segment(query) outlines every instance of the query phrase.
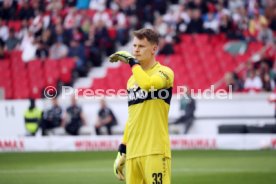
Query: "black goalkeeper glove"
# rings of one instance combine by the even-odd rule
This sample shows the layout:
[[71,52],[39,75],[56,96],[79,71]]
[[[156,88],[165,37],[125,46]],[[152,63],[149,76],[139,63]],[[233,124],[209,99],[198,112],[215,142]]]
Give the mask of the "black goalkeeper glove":
[[110,62],[114,62],[121,61],[130,65],[131,67],[136,64],[139,64],[138,60],[128,52],[126,51],[119,51],[115,53],[110,56],[109,55]]
[[116,159],[114,163],[114,173],[116,177],[120,180],[125,180],[125,176],[124,172],[126,157],[126,145],[122,144],[119,145],[118,153]]

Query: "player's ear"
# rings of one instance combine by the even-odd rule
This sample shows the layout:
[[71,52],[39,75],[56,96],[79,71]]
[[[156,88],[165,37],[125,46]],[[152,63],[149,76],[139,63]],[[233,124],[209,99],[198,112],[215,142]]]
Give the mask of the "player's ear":
[[158,48],[156,44],[154,46],[153,44],[152,53],[154,56],[155,54],[156,53]]

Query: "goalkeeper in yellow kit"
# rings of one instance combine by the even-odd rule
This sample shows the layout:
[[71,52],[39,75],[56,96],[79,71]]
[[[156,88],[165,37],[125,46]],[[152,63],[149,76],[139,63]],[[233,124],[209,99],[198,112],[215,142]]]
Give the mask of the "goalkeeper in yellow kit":
[[130,65],[132,71],[132,75],[129,79],[127,84],[128,98],[128,118],[125,129],[122,144],[120,144],[118,154],[114,164],[114,171],[119,180],[126,180],[126,184],[170,184],[171,178],[171,157],[170,144],[168,132],[168,115],[172,93],[174,74],[171,69],[158,63],[155,59],[155,55],[158,49],[159,35],[154,31],[150,29],[141,29],[133,32],[134,37],[133,42],[132,55],[125,51],[118,51],[110,56],[110,62],[122,61]]

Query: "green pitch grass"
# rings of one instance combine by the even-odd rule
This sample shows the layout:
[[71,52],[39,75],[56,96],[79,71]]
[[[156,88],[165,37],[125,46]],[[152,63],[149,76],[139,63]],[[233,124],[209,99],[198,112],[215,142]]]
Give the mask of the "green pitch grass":
[[[0,184],[118,184],[123,183],[116,180],[113,174],[112,168],[116,153],[114,152],[70,152],[54,153],[0,153]],[[172,184],[276,184],[276,151],[268,150],[262,151],[174,151],[172,163]]]

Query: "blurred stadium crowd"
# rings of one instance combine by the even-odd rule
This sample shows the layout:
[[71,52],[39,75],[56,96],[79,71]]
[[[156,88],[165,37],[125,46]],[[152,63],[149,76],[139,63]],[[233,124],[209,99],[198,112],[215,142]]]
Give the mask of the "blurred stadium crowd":
[[[34,98],[40,98],[42,89],[48,85],[56,86],[59,80],[66,84],[71,84],[77,77],[85,77],[91,67],[101,67],[105,57],[111,54],[118,48],[127,44],[130,40],[129,31],[143,27],[151,27],[159,31],[161,38],[159,54],[161,60],[168,61],[167,57],[171,57],[171,67],[176,69],[176,84],[188,83],[192,88],[205,88],[224,77],[224,83],[219,87],[224,88],[232,86],[234,91],[271,91],[275,90],[276,72],[276,46],[275,42],[276,22],[276,2],[272,0],[172,0],[168,1],[164,0],[59,0],[53,1],[49,0],[1,0],[0,8],[0,86],[4,88],[7,99]],[[242,56],[233,57],[224,53],[222,46],[230,40],[239,40],[245,42],[248,46],[248,51]],[[220,62],[218,71],[213,71],[210,65],[213,61]],[[201,78],[193,78],[193,74],[180,73],[189,70],[195,70],[195,74]],[[173,63],[181,55],[184,61],[182,65],[180,58],[179,66]],[[206,62],[209,66],[202,67],[196,62]],[[31,88],[25,91],[15,89]],[[52,60],[58,60],[54,65]],[[188,60],[194,64],[188,64]]]

